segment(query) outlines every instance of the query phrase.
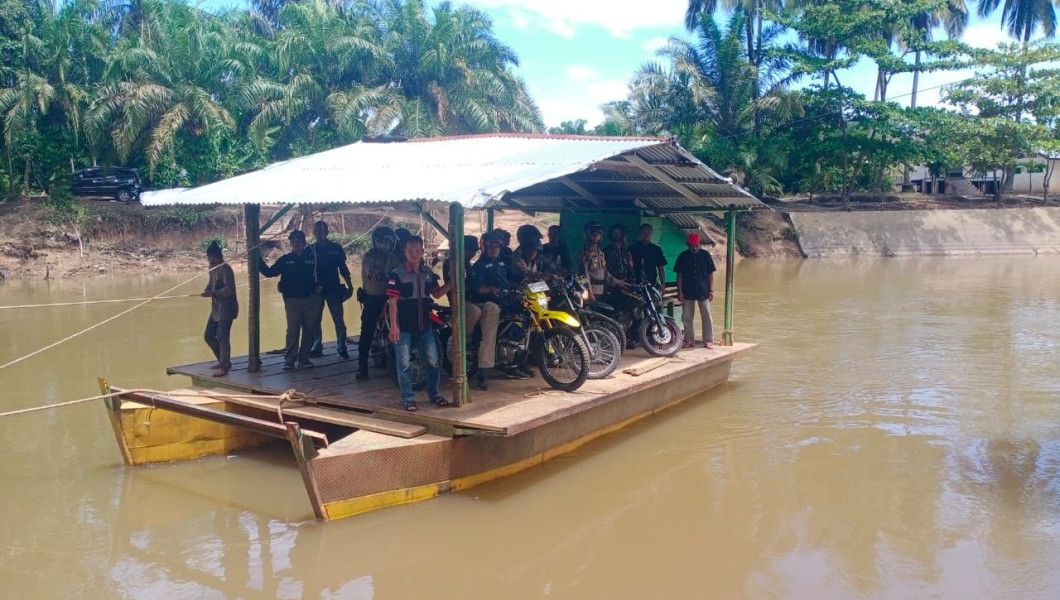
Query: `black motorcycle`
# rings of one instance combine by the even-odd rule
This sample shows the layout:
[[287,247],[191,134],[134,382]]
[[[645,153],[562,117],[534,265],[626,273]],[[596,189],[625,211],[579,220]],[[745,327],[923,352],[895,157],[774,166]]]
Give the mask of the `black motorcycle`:
[[586,302],[586,306],[595,311],[606,315],[621,324],[627,333],[627,337],[637,341],[650,354],[656,356],[673,356],[680,350],[683,339],[683,334],[675,319],[662,314],[659,309],[662,298],[661,292],[653,285],[646,283],[630,283],[628,288],[615,291],[610,297],[611,303],[599,300]]
[[613,319],[584,307],[584,299],[587,294],[586,279],[568,274],[565,278],[555,277],[550,278],[550,308],[574,314],[582,326],[575,331],[581,335],[590,352],[590,366],[589,379],[600,379],[606,377],[615,371],[620,363],[626,339],[622,325]]

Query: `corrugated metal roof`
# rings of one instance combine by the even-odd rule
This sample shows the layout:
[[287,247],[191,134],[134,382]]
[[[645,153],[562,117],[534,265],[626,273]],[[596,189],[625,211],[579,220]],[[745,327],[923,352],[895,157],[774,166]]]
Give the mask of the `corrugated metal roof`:
[[762,208],[763,204],[704,165],[675,143],[655,138],[625,138],[515,134],[490,134],[386,143],[361,142],[272,165],[261,170],[197,188],[143,193],[143,205],[259,204],[276,203],[396,203],[430,201],[457,202],[470,209],[497,205],[517,208],[536,204],[534,200],[570,198],[595,205],[630,204],[639,196],[677,198],[682,206]]

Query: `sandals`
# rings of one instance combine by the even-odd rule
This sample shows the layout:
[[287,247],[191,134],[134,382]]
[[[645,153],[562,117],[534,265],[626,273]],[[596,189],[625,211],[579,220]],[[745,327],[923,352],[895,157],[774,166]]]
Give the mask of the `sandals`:
[[409,400],[407,401],[403,401],[403,407],[406,412],[417,412],[418,408],[414,400]]
[[442,396],[435,397],[430,400],[433,404],[439,407],[448,407],[451,403]]

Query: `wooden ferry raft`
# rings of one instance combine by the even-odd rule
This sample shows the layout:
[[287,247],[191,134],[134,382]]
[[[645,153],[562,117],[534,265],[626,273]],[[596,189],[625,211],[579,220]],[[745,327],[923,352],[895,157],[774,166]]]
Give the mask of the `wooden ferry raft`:
[[135,465],[184,460],[228,453],[284,439],[291,444],[316,517],[331,520],[463,489],[526,469],[726,382],[734,357],[756,346],[752,343],[687,350],[670,359],[655,359],[640,350],[627,352],[618,371],[606,379],[589,381],[574,394],[548,389],[539,377],[528,381],[491,380],[489,392],[475,392],[473,402],[459,407],[437,407],[424,400],[415,414],[401,410],[398,391],[384,370],[373,368],[369,381],[354,380],[355,361],[340,361],[330,347],[313,368],[283,372],[281,356],[265,355],[260,372],[247,372],[247,357],[239,357],[227,377],[213,378],[206,362],[168,368],[169,373],[190,376],[193,386],[161,396],[130,393],[107,402],[114,431],[125,463]]

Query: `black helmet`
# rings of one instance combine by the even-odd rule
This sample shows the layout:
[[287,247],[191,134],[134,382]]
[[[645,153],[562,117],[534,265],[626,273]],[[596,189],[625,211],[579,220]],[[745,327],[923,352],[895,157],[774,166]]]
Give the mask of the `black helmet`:
[[393,245],[395,242],[395,233],[390,227],[382,226],[376,228],[372,233],[372,239],[373,245],[378,245],[382,242],[386,241]]
[[479,237],[472,235],[464,235],[464,249],[465,253],[473,253],[479,251]]
[[597,221],[588,221],[584,226],[583,230],[585,235],[588,237],[592,232],[597,231],[603,234],[603,227],[601,223]]
[[542,235],[536,226],[529,224],[524,224],[517,229],[516,236],[519,244],[525,246],[532,245],[535,241],[539,247],[541,238],[542,240]]
[[495,229],[494,231],[486,232],[481,238],[482,246],[485,247],[489,245],[499,245],[503,244],[503,241]]
[[412,236],[411,232],[406,228],[400,227],[393,231],[398,241],[402,241],[406,240]]

